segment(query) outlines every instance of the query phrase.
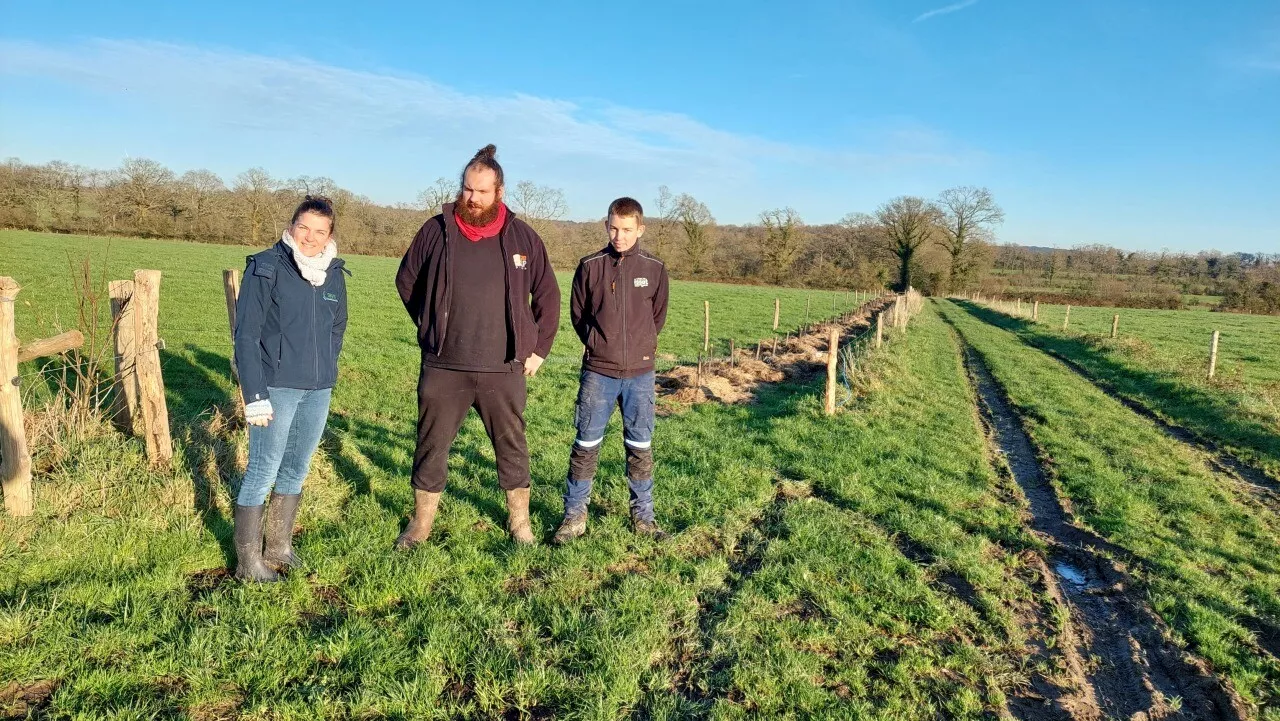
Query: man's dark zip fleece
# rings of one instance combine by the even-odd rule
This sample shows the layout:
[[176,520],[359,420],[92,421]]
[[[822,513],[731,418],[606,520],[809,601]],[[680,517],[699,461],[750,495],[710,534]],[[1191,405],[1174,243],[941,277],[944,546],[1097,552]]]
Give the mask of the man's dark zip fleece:
[[236,307],[235,356],[243,398],[246,403],[268,399],[268,386],[310,390],[334,387],[337,379],[337,360],[341,352],[348,316],[346,276],[350,274],[341,258],[335,258],[328,267],[324,285],[314,286],[302,276],[288,246],[279,240],[273,247],[249,257]]
[[658,335],[665,324],[668,302],[668,276],[663,261],[641,250],[638,242],[621,254],[611,246],[580,260],[572,285],[570,308],[572,326],[585,346],[583,368],[614,378],[628,378],[654,370]]
[[[543,242],[534,230],[509,211],[497,239],[502,250],[506,299],[506,325],[514,340],[510,362],[521,363],[534,353],[545,359],[549,355],[558,327],[560,307],[560,292]],[[456,278],[450,244],[470,242],[463,236],[454,219],[453,203],[444,205],[441,214],[429,219],[418,232],[403,258],[396,277],[396,285],[404,306],[418,328],[418,341],[424,357],[439,356],[448,344],[457,340],[450,335],[448,311]]]

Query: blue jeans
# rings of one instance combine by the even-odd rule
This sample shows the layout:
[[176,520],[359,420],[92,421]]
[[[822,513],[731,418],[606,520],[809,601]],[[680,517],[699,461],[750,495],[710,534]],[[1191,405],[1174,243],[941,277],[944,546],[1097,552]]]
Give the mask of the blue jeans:
[[274,418],[265,426],[249,425],[249,455],[248,464],[236,502],[244,507],[261,505],[272,490],[283,495],[300,494],[313,455],[318,446],[326,425],[332,389],[305,390],[273,387],[268,389]]
[[651,372],[631,378],[617,379],[587,370],[582,370],[575,414],[577,437],[572,449],[565,501],[565,514],[583,511],[588,504],[601,446],[609,420],[616,404],[622,411],[624,443],[627,456],[627,473],[631,499],[630,504],[633,517],[640,520],[653,521],[654,513],[652,493],[653,477],[652,439],[655,425],[655,374]]

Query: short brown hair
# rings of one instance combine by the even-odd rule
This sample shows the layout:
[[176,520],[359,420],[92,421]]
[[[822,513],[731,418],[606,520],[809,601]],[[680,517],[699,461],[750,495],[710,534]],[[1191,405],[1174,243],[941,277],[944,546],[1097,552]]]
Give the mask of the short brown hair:
[[622,197],[615,200],[609,205],[606,219],[610,216],[615,216],[620,218],[633,217],[637,219],[637,222],[643,223],[643,209],[640,203],[636,200],[630,197]]
[[500,188],[504,186],[504,174],[501,166],[496,159],[497,150],[495,144],[488,144],[477,152],[464,168],[462,173],[461,184],[465,186],[465,173],[472,169],[485,169],[492,170],[496,176],[496,186]]

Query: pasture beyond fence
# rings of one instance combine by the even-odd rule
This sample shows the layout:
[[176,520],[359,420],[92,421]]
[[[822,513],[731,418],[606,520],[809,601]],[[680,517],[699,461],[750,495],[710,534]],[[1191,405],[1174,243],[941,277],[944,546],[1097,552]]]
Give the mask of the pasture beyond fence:
[[[973,293],[968,296],[969,301],[986,307],[1011,317],[1028,320],[1032,323],[1039,323],[1039,301],[1035,299],[1029,307],[1030,311],[1025,310],[1021,297],[1011,301],[1001,298],[984,298],[981,293]],[[1219,352],[1220,330],[1213,329],[1208,342],[1207,370],[1206,377],[1212,381],[1216,374]],[[1113,313],[1108,337],[1113,340],[1120,339],[1121,313]],[[1070,326],[1071,305],[1066,305],[1061,329],[1066,332]]]

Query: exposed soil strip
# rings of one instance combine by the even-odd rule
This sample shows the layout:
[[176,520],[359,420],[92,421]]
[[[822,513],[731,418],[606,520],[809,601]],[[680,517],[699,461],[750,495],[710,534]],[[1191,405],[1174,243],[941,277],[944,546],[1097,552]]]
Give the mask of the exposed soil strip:
[[873,299],[850,313],[835,320],[815,325],[813,331],[778,340],[775,352],[772,340],[765,344],[758,360],[752,347],[737,348],[732,360],[721,358],[705,360],[700,373],[696,365],[680,365],[656,376],[660,396],[677,405],[687,405],[713,401],[729,404],[750,402],[760,385],[788,380],[803,380],[825,371],[831,326],[836,325],[840,328],[842,344],[870,329],[875,313],[892,302],[892,297]]
[[[1048,598],[1069,608],[1070,620],[1059,633],[1068,679],[1066,693],[1056,698],[1041,693],[1054,715],[1077,719],[1122,718],[1238,719],[1248,717],[1247,706],[1232,690],[1210,674],[1204,662],[1175,647],[1162,620],[1146,604],[1129,575],[1105,554],[1117,548],[1089,531],[1073,525],[1043,473],[1034,448],[1018,416],[979,355],[959,336],[971,382],[979,395],[982,414],[1010,472],[1030,504],[1030,527],[1049,547],[1044,581]],[[1047,709],[1012,703],[1011,712],[1031,712],[1024,718],[1045,718]]]
[[1212,456],[1208,464],[1212,471],[1242,485],[1273,510],[1280,510],[1280,482],[1261,469],[1248,463],[1221,447],[1213,441],[1190,429],[1170,421],[1139,401],[1121,393],[1112,383],[1093,375],[1083,366],[1053,349],[1014,333],[1021,342],[1050,356],[1115,400],[1130,410],[1153,422],[1168,436],[1185,444],[1191,445]]

